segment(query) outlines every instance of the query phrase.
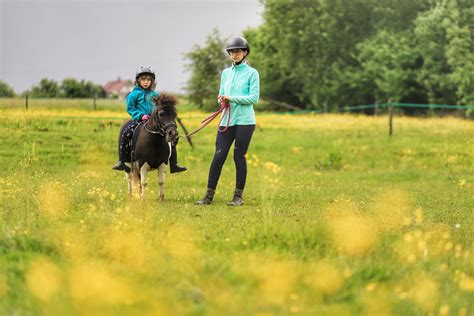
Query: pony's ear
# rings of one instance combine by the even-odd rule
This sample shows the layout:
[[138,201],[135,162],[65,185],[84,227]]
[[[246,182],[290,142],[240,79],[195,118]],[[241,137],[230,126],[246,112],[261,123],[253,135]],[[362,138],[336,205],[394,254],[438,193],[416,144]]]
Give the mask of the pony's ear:
[[174,106],[178,103],[176,97],[168,93],[164,92],[162,92],[155,103],[158,105],[169,106]]
[[154,96],[153,99],[152,97],[155,106],[157,106],[159,101],[159,97]]

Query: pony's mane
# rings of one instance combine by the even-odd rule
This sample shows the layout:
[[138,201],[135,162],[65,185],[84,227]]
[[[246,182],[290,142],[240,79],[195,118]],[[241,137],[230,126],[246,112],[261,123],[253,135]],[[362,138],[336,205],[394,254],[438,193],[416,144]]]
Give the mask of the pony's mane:
[[170,106],[174,107],[177,103],[178,102],[176,97],[168,93],[164,92],[162,92],[156,100],[156,105],[159,106]]

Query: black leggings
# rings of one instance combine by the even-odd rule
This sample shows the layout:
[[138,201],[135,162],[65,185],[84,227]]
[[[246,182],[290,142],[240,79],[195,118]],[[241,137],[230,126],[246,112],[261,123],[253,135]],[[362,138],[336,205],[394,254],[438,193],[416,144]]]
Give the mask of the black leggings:
[[119,136],[119,151],[118,149],[119,156],[119,160],[123,162],[127,162],[131,161],[131,139],[134,131],[140,122],[139,120],[130,120],[124,124],[121,129]]
[[215,190],[219,180],[222,168],[226,159],[231,146],[235,139],[234,154],[234,159],[236,170],[236,189],[244,190],[247,173],[247,167],[245,154],[246,154],[256,125],[237,125],[235,126],[230,126],[226,132],[217,132],[216,143],[216,147],[212,163],[210,168],[208,182],[208,188]]

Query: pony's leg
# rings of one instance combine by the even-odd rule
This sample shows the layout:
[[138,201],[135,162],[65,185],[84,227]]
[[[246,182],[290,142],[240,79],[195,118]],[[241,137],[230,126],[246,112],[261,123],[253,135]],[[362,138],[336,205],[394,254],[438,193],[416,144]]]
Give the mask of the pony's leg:
[[132,173],[130,172],[128,173],[124,173],[126,174],[126,178],[128,186],[128,197],[131,198],[132,196]]
[[164,199],[164,185],[166,169],[166,165],[163,163],[159,166],[158,171],[158,175],[159,193],[160,201],[163,201]]
[[150,168],[148,164],[146,162],[140,169],[140,196],[141,200],[144,200],[145,195],[145,191],[147,183],[147,173],[149,172]]

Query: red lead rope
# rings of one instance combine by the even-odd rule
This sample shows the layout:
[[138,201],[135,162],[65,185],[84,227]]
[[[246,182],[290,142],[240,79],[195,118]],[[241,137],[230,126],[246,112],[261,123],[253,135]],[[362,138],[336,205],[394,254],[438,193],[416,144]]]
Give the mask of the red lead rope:
[[[219,132],[225,132],[229,127],[231,115],[230,108],[230,103],[227,103],[221,102],[222,113],[222,117],[219,122],[218,127]],[[228,111],[228,113],[226,125],[224,129],[222,130],[220,129],[220,125],[224,117],[225,111]]]
[[[230,104],[228,103],[221,102],[220,104],[220,108],[215,112],[208,117],[201,121],[201,126],[197,129],[190,133],[185,136],[189,137],[195,134],[201,130],[205,127],[221,113],[223,114],[221,119],[219,122],[219,129],[218,127],[219,132],[224,132],[228,129],[230,121],[230,115],[231,113],[230,108]],[[220,123],[221,123],[224,116],[224,114],[227,109],[228,113],[228,116],[226,125],[224,129],[222,131],[220,128]]]

